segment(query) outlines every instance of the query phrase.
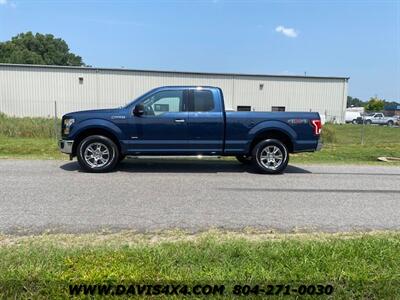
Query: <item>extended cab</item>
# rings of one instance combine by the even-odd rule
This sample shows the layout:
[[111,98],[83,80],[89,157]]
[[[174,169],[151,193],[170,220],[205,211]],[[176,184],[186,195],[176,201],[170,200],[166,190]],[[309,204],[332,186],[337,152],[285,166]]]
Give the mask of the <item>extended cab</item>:
[[321,120],[317,112],[225,112],[222,89],[214,87],[206,87],[180,86],[178,87],[164,87],[153,89],[122,108],[84,111],[65,114],[62,119],[62,139],[59,144],[62,152],[69,154],[71,159],[76,156],[80,165],[84,170],[92,172],[110,172],[126,155],[197,155],[234,156],[242,163],[252,163],[262,173],[280,173],[287,167],[290,153],[315,151],[320,149]]

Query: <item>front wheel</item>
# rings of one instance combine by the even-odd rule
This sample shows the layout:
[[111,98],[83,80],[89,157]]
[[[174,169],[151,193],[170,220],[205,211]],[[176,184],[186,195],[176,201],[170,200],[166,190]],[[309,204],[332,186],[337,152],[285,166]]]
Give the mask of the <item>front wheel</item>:
[[280,173],[287,167],[289,159],[289,155],[288,150],[285,144],[280,141],[276,139],[267,139],[260,142],[253,148],[252,153],[252,160],[253,164],[259,172],[266,174],[275,174]]
[[114,142],[110,139],[104,136],[98,135],[93,135],[86,138],[79,143],[77,151],[77,155],[78,161],[80,165],[85,171],[97,173],[104,172],[108,172],[114,169],[114,168],[119,161],[119,153],[118,148]]

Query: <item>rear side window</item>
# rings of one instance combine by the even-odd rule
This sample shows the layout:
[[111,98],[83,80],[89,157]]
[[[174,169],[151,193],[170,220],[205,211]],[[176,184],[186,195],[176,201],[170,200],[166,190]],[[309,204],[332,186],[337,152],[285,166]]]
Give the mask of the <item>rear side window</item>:
[[194,90],[193,97],[191,102],[189,106],[189,111],[196,112],[206,112],[213,111],[215,107],[214,104],[214,98],[212,92],[208,90]]

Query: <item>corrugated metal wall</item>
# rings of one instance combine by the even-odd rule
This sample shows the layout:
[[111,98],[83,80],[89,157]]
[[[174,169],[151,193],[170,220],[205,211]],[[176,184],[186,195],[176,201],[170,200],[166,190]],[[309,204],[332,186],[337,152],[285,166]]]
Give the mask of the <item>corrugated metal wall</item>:
[[13,66],[0,64],[0,111],[8,115],[23,116],[54,116],[55,102],[57,103],[58,116],[73,111],[87,109],[115,107],[123,105],[151,89],[162,85],[208,85],[221,87],[224,91],[226,107],[235,109],[240,105],[251,106],[253,111],[271,111],[271,106],[285,106],[286,111],[316,111],[323,115],[327,113],[327,119],[335,118],[339,122],[343,121],[347,95],[347,80],[342,78],[284,77],[238,75],[182,73],[104,69],[78,68],[62,68],[31,66]]

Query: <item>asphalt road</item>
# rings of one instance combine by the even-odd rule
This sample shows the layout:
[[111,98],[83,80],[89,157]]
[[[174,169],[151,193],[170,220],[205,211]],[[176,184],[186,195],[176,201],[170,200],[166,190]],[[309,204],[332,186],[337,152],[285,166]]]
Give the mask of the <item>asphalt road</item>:
[[216,160],[212,161],[160,159],[128,159],[121,164],[116,172],[105,174],[91,174],[80,172],[77,162],[54,161],[0,160],[0,233],[37,233],[50,230],[56,232],[84,232],[102,230],[132,229],[140,231],[150,231],[162,229],[181,228],[195,231],[210,228],[240,229],[250,227],[288,231],[338,231],[384,229],[400,229],[400,167],[354,166],[290,166],[284,175],[261,175],[252,173],[248,168],[236,162]]

